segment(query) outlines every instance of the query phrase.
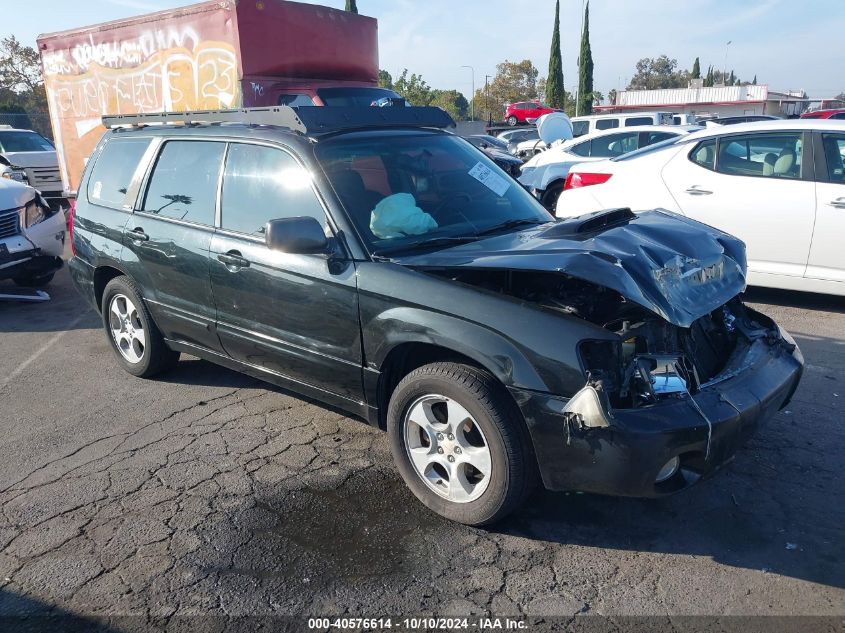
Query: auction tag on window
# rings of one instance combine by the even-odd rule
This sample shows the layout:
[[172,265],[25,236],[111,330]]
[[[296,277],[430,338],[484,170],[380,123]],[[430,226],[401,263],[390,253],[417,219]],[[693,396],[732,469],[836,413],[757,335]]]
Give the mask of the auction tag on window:
[[478,161],[478,163],[467,173],[487,187],[499,196],[503,196],[510,186],[509,182]]

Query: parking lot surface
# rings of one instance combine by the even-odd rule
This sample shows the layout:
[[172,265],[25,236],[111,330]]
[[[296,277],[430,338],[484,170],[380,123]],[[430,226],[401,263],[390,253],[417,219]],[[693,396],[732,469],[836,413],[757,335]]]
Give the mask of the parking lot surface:
[[4,436],[0,448],[0,616],[64,612],[82,617],[132,615],[140,622],[182,615],[464,615],[490,613],[501,616],[764,614],[845,616],[845,478],[841,475],[845,447],[845,299],[755,290],[748,299],[791,331],[807,358],[805,377],[792,403],[764,427],[721,474],[684,493],[659,501],[538,492],[517,515],[489,529],[466,528],[435,517],[406,490],[393,467],[385,436],[368,426],[226,369],[185,356],[177,369],[153,381],[134,378],[117,367],[96,315],[76,294],[64,269],[49,289],[53,300],[44,304],[0,303],[0,402]]

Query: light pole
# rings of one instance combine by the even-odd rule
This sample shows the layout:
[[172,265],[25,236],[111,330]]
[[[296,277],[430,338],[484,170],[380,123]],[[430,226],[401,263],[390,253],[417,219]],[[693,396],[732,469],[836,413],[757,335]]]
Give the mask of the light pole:
[[727,83],[727,77],[726,73],[728,54],[729,47],[733,41],[728,40],[726,44],[725,57],[722,82],[726,87]]
[[471,70],[472,82],[472,98],[470,101],[470,111],[471,121],[474,121],[474,98],[475,94],[474,71],[474,67],[467,65],[462,65],[461,68],[467,68]]
[[489,75],[485,75],[485,109],[488,114],[488,122],[492,122],[492,114],[489,107],[489,86],[488,81],[491,76]]

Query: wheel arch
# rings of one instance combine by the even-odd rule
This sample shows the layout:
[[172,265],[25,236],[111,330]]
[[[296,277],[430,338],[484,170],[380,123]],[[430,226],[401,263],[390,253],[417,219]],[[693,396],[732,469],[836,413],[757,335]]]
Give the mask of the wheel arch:
[[126,272],[110,264],[105,264],[97,267],[94,272],[93,281],[95,299],[98,312],[101,312],[103,294],[106,287],[111,280],[120,276],[129,276]]

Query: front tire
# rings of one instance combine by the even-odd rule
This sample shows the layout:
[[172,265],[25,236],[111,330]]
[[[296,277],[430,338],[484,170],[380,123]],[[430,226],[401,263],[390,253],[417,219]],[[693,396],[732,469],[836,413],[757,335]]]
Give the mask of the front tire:
[[44,288],[52,281],[55,273],[48,273],[40,276],[23,276],[14,278],[13,281],[18,287],[33,288]]
[[496,522],[517,508],[536,485],[536,465],[527,431],[518,409],[499,382],[487,372],[470,366],[444,362],[427,365],[414,370],[398,384],[391,397],[387,416],[389,441],[394,460],[403,479],[417,498],[435,512],[453,521],[478,526]]
[[168,348],[161,333],[158,329],[143,302],[138,288],[132,280],[124,276],[120,276],[111,280],[104,290],[101,307],[104,328],[120,365],[129,373],[138,377],[149,377],[173,367],[178,361],[180,354]]

